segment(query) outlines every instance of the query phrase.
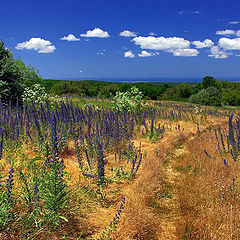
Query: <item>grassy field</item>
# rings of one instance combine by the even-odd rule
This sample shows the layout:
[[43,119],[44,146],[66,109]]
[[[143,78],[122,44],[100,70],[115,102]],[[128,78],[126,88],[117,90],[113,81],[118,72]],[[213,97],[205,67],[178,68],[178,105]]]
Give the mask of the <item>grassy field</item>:
[[128,240],[133,239],[151,240],[158,239],[216,239],[220,240],[240,239],[240,189],[239,185],[240,169],[240,131],[239,110],[196,106],[184,103],[147,101],[141,111],[131,113],[113,110],[111,100],[77,98],[70,101],[63,101],[56,104],[43,106],[29,106],[25,108],[12,109],[8,107],[0,106],[0,160],[2,170],[0,182],[0,239],[8,240],[13,239],[106,239]]

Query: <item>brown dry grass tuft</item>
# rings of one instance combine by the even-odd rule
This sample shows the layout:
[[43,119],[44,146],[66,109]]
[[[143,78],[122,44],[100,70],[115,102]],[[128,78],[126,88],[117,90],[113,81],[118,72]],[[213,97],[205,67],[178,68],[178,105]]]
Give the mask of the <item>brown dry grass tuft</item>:
[[[232,183],[233,178],[239,179],[240,164],[235,162],[228,156],[227,160],[230,166],[229,168],[224,165],[223,159],[220,155],[217,148],[217,143],[213,132],[204,132],[199,136],[187,142],[186,147],[188,153],[177,160],[176,166],[181,164],[183,168],[189,166],[190,170],[181,173],[182,176],[178,185],[178,191],[182,214],[185,219],[186,224],[177,230],[180,237],[187,239],[217,239],[221,240],[226,239],[240,239],[240,214],[239,216],[240,208],[238,196],[239,192],[239,187],[236,186],[234,190],[231,190],[230,186]],[[216,159],[211,159],[204,153],[204,149],[207,149],[208,153]]]

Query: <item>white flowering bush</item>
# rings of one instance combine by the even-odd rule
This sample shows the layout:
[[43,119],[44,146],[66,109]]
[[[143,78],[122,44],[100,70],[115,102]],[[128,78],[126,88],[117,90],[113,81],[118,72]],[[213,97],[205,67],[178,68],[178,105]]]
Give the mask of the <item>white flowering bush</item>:
[[130,91],[124,92],[126,93],[118,92],[117,91],[116,96],[114,96],[115,103],[114,108],[120,111],[121,111],[124,109],[128,111],[129,112],[133,112],[141,109],[141,103],[143,96],[142,92],[136,87],[135,86],[131,88]]
[[34,84],[31,88],[27,87],[25,89],[23,93],[23,102],[26,104],[28,104],[32,102],[35,104],[38,104],[43,103],[47,100],[51,100],[51,99],[50,95],[45,92],[45,88],[39,84]]

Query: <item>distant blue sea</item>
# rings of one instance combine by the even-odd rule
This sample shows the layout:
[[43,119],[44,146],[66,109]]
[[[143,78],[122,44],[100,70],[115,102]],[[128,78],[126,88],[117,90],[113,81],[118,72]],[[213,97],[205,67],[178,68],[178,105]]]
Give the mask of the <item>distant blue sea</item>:
[[[92,80],[100,81],[115,82],[121,82],[121,83],[125,82],[129,83],[140,82],[156,82],[154,83],[160,82],[171,82],[175,83],[180,82],[192,82],[190,83],[198,82],[202,82],[202,79],[204,78],[192,77],[193,78],[188,77],[184,78],[185,77],[177,78],[162,77],[160,78],[55,78],[52,80],[68,80],[73,81]],[[239,78],[227,77],[214,77],[218,80],[224,80],[232,82],[239,82],[240,84],[240,76]]]

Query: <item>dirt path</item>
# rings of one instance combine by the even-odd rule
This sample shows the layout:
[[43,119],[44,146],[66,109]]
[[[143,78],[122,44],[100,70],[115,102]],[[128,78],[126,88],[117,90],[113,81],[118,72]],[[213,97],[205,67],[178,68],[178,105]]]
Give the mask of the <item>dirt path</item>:
[[166,183],[169,189],[169,193],[167,193],[168,195],[161,200],[161,202],[162,206],[166,209],[165,213],[161,215],[161,223],[162,230],[160,234],[158,239],[172,239],[170,240],[180,239],[179,236],[178,229],[179,225],[183,225],[184,223],[183,219],[182,218],[181,208],[179,200],[178,192],[177,187],[178,189],[177,183],[180,179],[181,177],[181,173],[179,173],[176,169],[176,165],[175,158],[176,158],[180,157],[186,153],[185,149],[180,148],[179,149],[175,149],[175,150],[172,155],[168,156],[165,160],[166,161],[165,168]]
[[[175,158],[185,154],[185,150],[180,147],[188,137],[184,134],[180,133],[171,133],[171,135],[166,136],[164,140],[158,143],[154,143],[142,141],[142,148],[147,155],[143,160],[143,164],[136,179],[132,183],[122,190],[123,195],[125,196],[127,200],[124,216],[121,222],[116,239],[140,239],[144,240],[165,239],[178,239],[177,226],[183,222],[181,215],[180,206],[178,198],[176,183],[180,177],[180,173],[176,170],[174,160]],[[139,141],[135,141],[136,147],[139,143]]]

